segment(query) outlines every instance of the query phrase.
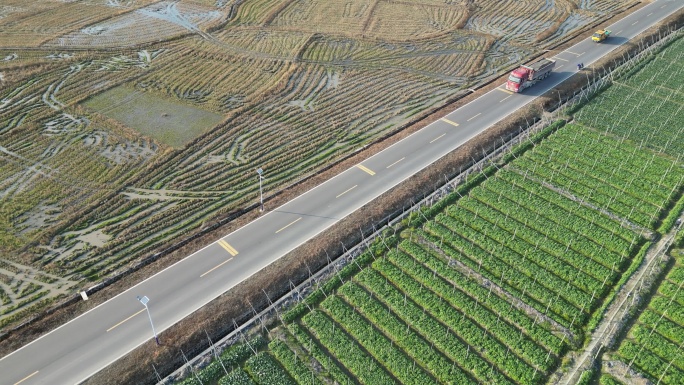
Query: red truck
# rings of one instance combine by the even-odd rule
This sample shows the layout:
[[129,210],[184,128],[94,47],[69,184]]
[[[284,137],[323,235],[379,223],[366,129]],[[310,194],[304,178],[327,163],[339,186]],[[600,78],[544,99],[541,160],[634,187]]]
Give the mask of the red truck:
[[545,58],[544,58],[528,66],[524,64],[510,73],[506,86],[507,90],[515,92],[521,92],[525,89],[535,84],[536,82],[545,78],[550,74],[555,65],[555,61]]

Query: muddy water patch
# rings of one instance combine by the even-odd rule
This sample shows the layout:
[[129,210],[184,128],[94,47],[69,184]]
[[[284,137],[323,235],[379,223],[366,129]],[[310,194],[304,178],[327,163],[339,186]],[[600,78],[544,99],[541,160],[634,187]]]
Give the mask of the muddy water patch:
[[61,208],[55,204],[39,204],[34,210],[25,213],[17,217],[17,227],[21,229],[18,234],[23,235],[28,233],[48,226],[56,220],[61,213]]
[[182,102],[143,92],[137,91],[127,86],[119,86],[89,99],[84,103],[86,107],[91,108],[136,130],[142,134],[148,136],[174,148],[180,148],[198,136],[215,126],[223,120],[223,116],[215,113],[182,103]]

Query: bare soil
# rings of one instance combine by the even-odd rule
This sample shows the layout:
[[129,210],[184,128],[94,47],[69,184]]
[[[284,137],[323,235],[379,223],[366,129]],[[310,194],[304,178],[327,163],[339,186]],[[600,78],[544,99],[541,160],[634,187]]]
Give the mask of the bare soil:
[[[288,290],[290,281],[296,284],[308,278],[310,268],[313,272],[328,263],[325,252],[332,256],[342,252],[342,244],[351,245],[359,241],[360,235],[359,229],[365,229],[386,221],[388,217],[410,206],[412,201],[421,198],[440,186],[445,176],[452,177],[470,164],[472,157],[477,157],[500,137],[516,132],[528,122],[540,118],[543,108],[558,105],[558,94],[565,99],[587,82],[586,74],[578,74],[522,110],[502,121],[457,150],[402,183],[319,235],[208,304],[161,334],[162,347],[156,347],[154,342],[147,342],[90,378],[86,384],[154,383],[157,379],[151,365],[163,376],[178,368],[183,361],[180,350],[190,357],[208,346],[205,331],[216,341],[232,329],[232,319],[241,324],[253,315],[252,306],[258,311],[268,305],[268,301],[262,289],[273,299],[278,298]],[[211,231],[205,233],[164,256],[126,275],[100,290],[87,301],[80,301],[76,298],[0,336],[0,357],[5,355],[83,313],[201,248],[207,244],[257,218],[260,212],[254,208],[250,211]],[[474,92],[423,117],[396,134],[370,146],[321,172],[276,194],[266,201],[267,207],[276,207],[295,197],[451,112],[501,84],[506,76],[501,76]],[[621,59],[624,50],[635,51],[639,49],[638,44],[628,43],[607,58],[588,69],[612,66]],[[555,49],[559,51],[586,37],[578,36]],[[671,18],[662,23],[681,23],[684,13],[680,12],[676,18]],[[657,37],[657,29],[653,28],[649,32]],[[589,26],[585,33],[596,26]],[[625,12],[636,10],[638,6]]]

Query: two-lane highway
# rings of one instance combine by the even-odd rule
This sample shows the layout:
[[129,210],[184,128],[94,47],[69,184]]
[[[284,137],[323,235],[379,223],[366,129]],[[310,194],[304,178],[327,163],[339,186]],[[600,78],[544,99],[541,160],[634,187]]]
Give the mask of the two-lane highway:
[[359,208],[445,155],[576,72],[576,63],[588,65],[660,20],[684,6],[681,0],[657,0],[607,28],[614,32],[608,41],[596,45],[589,38],[551,58],[557,61],[553,75],[521,94],[512,94],[501,86],[313,189],[177,263],[152,277],[0,360],[0,384],[77,384],[153,337],[145,309],[136,297],[145,295],[150,298],[148,306],[158,334],[164,330]]

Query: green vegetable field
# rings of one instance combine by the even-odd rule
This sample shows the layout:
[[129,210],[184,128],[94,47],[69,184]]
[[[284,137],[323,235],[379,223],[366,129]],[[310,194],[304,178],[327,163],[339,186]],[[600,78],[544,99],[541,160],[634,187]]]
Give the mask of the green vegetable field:
[[684,342],[684,293],[681,289],[684,282],[684,267],[679,265],[671,270],[646,309],[642,313],[637,322],[631,330],[627,338],[621,345],[617,354],[627,363],[641,372],[661,383],[668,384],[679,384],[684,383],[684,356],[681,352],[681,347]]
[[[672,228],[684,191],[684,162],[678,157],[684,148],[682,105],[684,101],[684,41],[680,38],[638,70],[619,80],[576,113],[576,119],[569,124],[557,123],[533,137],[531,145],[471,178],[443,201],[407,219],[377,247],[369,250],[281,317],[283,321],[263,335],[267,341],[245,359],[242,366],[220,380],[219,384],[479,384],[544,384],[561,365],[568,352],[581,348],[626,271],[632,272],[654,240]],[[616,355],[646,376],[666,384],[684,384],[684,290],[684,267],[677,261],[620,346]],[[635,87],[650,97],[627,97]],[[620,383],[618,379],[605,375],[599,383]],[[214,381],[225,374],[213,365]],[[588,384],[592,371],[581,377]],[[670,74],[665,83],[659,75]],[[193,377],[183,383],[197,383]]]

